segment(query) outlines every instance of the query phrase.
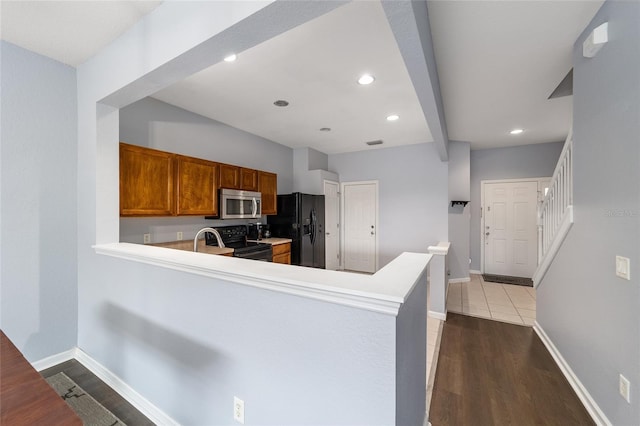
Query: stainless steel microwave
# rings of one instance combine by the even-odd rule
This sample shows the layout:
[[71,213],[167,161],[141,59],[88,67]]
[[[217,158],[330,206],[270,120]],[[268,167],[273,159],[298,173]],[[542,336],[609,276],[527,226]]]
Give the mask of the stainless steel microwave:
[[220,219],[232,219],[257,218],[261,216],[261,193],[257,192],[228,189],[220,189]]

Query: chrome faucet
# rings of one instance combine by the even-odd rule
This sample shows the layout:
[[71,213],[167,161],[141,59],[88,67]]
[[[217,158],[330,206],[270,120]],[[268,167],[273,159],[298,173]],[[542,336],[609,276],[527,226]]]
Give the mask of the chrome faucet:
[[205,232],[209,232],[213,234],[216,237],[217,243],[220,248],[224,248],[225,246],[218,231],[216,229],[209,227],[205,227],[207,228],[203,228],[197,232],[194,238],[194,247],[193,251],[197,253],[197,244],[198,238],[201,234]]

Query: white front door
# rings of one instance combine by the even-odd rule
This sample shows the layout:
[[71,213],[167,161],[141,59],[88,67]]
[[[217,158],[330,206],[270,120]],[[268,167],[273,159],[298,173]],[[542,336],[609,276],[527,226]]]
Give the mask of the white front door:
[[339,269],[339,219],[340,215],[339,196],[339,185],[337,182],[325,180],[324,183],[325,209],[325,265],[326,269],[333,270]]
[[377,182],[356,182],[343,184],[344,242],[344,270],[375,273],[377,265],[377,199],[378,191]]
[[524,181],[505,183],[485,183],[483,187],[484,193],[484,249],[485,256],[484,273],[491,274],[532,278],[537,265],[537,209],[538,187],[537,181]]

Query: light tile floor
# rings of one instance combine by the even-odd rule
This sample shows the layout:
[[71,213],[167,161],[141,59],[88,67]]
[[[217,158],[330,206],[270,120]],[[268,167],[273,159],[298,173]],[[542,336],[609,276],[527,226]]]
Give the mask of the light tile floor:
[[485,282],[481,275],[471,274],[471,282],[459,283],[450,283],[447,298],[447,311],[505,322],[531,326],[535,323],[536,316],[536,291],[531,287]]
[[426,401],[427,413],[429,409],[435,376],[435,372],[439,350],[442,327],[442,321],[429,317],[427,320],[427,361],[426,370],[427,388]]
[[[429,410],[435,375],[442,331],[442,321],[428,316],[427,321],[427,352],[426,375],[427,384],[426,395],[426,402],[427,414]],[[427,309],[429,309],[429,286],[427,292]]]

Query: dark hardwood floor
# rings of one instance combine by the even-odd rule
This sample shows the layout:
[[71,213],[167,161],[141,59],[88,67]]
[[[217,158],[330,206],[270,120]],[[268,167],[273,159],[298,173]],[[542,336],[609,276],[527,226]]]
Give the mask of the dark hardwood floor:
[[450,313],[443,325],[443,332],[429,415],[432,426],[479,425],[557,425],[561,426],[576,425],[593,425],[594,423],[540,339],[530,327],[509,324]]
[[47,378],[56,374],[59,372],[63,372],[76,383],[107,409],[129,426],[148,425],[155,425],[151,421],[140,412],[79,362],[75,360],[71,360],[39,372],[43,377]]

